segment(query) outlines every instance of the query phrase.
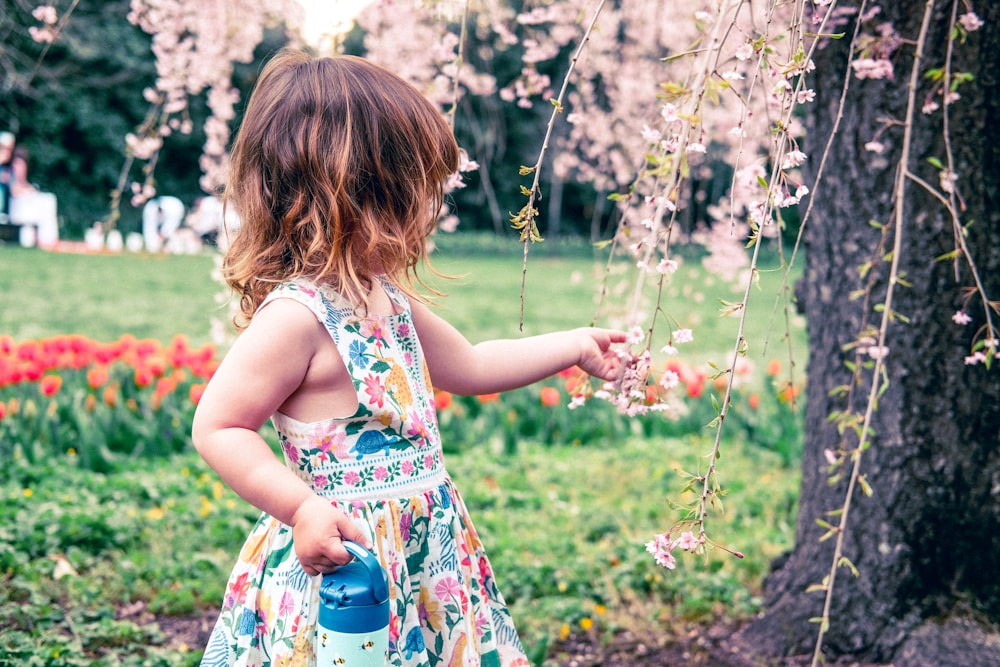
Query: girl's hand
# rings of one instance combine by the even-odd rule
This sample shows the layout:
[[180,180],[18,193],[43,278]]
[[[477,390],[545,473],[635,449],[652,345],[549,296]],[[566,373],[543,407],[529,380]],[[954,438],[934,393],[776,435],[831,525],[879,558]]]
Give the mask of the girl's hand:
[[578,366],[589,375],[608,381],[617,379],[622,366],[622,360],[618,353],[610,348],[613,344],[626,342],[626,333],[622,331],[587,327],[574,330],[573,333],[580,336],[581,351]]
[[371,549],[369,541],[346,514],[321,497],[314,495],[300,505],[292,520],[294,549],[305,572],[312,576],[332,572],[338,566],[347,564],[354,557],[341,545],[345,541],[351,541]]

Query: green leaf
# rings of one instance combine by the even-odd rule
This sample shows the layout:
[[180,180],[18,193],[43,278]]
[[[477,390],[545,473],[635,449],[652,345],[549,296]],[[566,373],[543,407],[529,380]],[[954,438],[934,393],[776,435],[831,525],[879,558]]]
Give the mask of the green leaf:
[[846,557],[842,556],[838,561],[838,567],[845,567],[849,569],[854,577],[858,577],[860,573],[853,563]]

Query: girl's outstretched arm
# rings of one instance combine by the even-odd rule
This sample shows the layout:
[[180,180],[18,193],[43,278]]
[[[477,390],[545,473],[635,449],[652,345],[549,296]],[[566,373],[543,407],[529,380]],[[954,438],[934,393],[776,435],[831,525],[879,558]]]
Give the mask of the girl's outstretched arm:
[[607,329],[585,327],[516,339],[502,339],[487,341],[473,345],[454,327],[431,311],[425,304],[414,302],[412,306],[414,321],[435,387],[461,395],[473,395],[493,393],[525,386],[576,365],[589,374],[605,380],[615,380],[621,368],[621,359],[612,346],[626,341],[626,332]]

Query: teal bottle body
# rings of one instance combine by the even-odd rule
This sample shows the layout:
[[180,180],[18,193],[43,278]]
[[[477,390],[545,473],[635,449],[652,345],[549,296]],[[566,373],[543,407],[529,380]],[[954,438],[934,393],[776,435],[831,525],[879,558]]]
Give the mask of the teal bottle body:
[[388,584],[385,573],[374,554],[353,542],[345,542],[344,546],[355,558],[351,562],[324,576],[320,590],[320,603],[316,642],[317,667],[382,667],[387,662],[389,613]]

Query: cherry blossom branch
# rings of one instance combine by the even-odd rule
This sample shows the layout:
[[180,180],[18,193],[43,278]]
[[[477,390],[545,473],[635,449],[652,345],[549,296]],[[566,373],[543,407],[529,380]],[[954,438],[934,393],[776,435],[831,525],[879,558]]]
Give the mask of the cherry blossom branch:
[[[29,33],[34,40],[43,44],[42,49],[31,70],[22,85],[26,88],[30,85],[40,68],[52,45],[61,34],[80,0],[73,0],[71,4],[63,14],[56,19],[55,9],[50,5],[42,5],[33,10],[33,16],[45,24],[41,29],[34,26],[29,28]],[[49,26],[55,24],[54,28]]]
[[541,170],[555,123],[558,116],[564,111],[563,104],[570,79],[607,0],[599,0],[597,7],[577,49],[571,59],[559,93],[556,98],[552,100],[553,110],[546,128],[541,150],[534,167],[521,167],[521,175],[533,173],[534,177],[530,189],[522,187],[522,193],[528,195],[528,203],[511,220],[513,227],[521,231],[520,238],[523,245],[522,278],[520,298],[521,302],[520,308],[519,329],[523,331],[525,306],[528,250],[531,242],[543,240],[534,221],[538,211],[534,208],[536,199],[540,197],[539,187]]
[[[846,72],[831,130],[821,155],[813,182],[814,191],[821,186],[829,158],[835,141],[839,136],[839,128],[844,116],[847,100],[847,94],[852,80],[850,67]],[[790,277],[803,241],[804,234],[812,215],[815,198],[810,198],[805,211],[801,217],[799,227],[793,247],[783,274],[779,290],[783,296],[790,292]],[[836,9],[837,1],[833,0],[828,7],[816,32],[821,36],[825,31],[830,15]],[[791,354],[791,340],[788,336],[789,361],[789,385],[793,385],[795,362]],[[851,41],[852,49],[857,42],[861,27],[861,21],[856,21]],[[810,61],[820,41],[815,39],[806,58]],[[867,0],[862,0],[858,9],[858,15],[864,14]],[[788,312],[788,299],[784,297],[784,308],[787,332]]]
[[933,14],[934,0],[926,0],[919,35],[916,43],[908,88],[905,127],[893,196],[895,203],[892,258],[877,337],[871,385],[859,437],[858,447],[852,454],[852,467],[843,505],[840,509],[833,555],[830,570],[824,582],[825,596],[822,614],[818,619],[819,628],[812,658],[811,666],[816,667],[823,661],[822,642],[830,623],[830,612],[836,576],[840,567],[847,567],[856,572],[852,563],[843,555],[844,543],[854,492],[859,483],[863,453],[869,446],[871,423],[878,399],[886,387],[878,380],[883,373],[884,361],[889,323],[897,318],[892,308],[895,288],[899,281],[899,266],[904,230],[907,175],[913,138],[913,126],[916,107],[916,96],[929,26]]
[[[696,519],[702,540],[706,539],[705,528],[710,504],[714,503],[717,493],[714,487],[717,462],[720,454],[724,422],[731,404],[736,365],[739,358],[747,353],[748,342],[745,337],[745,330],[751,293],[755,281],[751,277],[757,273],[761,244],[759,238],[764,225],[769,223],[773,210],[781,205],[785,198],[779,191],[782,187],[782,173],[789,165],[786,159],[787,148],[790,141],[788,129],[796,101],[804,85],[804,77],[800,75],[794,89],[782,87],[781,104],[782,113],[776,124],[778,131],[772,158],[772,171],[767,190],[767,195],[758,220],[751,211],[751,241],[753,248],[750,264],[751,279],[747,279],[741,303],[736,306],[739,315],[735,342],[730,363],[727,370],[728,376],[722,401],[715,422],[715,437],[698,505]],[[801,30],[802,2],[798,0],[792,14],[788,38],[790,54],[788,68],[789,73],[804,74],[812,60],[805,56]],[[760,39],[767,45],[776,5],[772,4],[768,8],[766,30]],[[761,69],[763,62],[762,57],[757,63],[757,72]]]
[[[954,42],[953,38],[948,40],[942,79],[942,89],[944,98],[942,108],[942,134],[947,166],[940,174],[942,189],[948,194],[946,198],[908,169],[907,174],[910,179],[922,185],[926,191],[939,199],[950,216],[957,250],[952,253],[956,261],[956,282],[959,278],[959,269],[957,263],[960,254],[964,260],[972,276],[976,293],[982,306],[985,322],[984,329],[985,335],[983,361],[988,367],[998,352],[997,329],[993,322],[991,304],[980,276],[978,269],[967,243],[958,213],[962,204],[959,199],[956,183],[954,159],[951,144],[949,124],[949,111],[951,104],[952,61]],[[958,8],[958,0],[953,0],[948,35],[956,34],[956,20]],[[974,356],[978,342],[974,340],[972,346]],[[960,320],[965,311],[961,311],[954,316]]]
[[456,118],[460,95],[460,75],[462,67],[464,63],[464,51],[467,39],[467,26],[469,15],[469,0],[465,0],[464,7],[461,19],[459,42],[456,48],[456,57],[454,63],[454,70],[452,78],[452,95],[451,104],[446,114],[449,123],[449,127],[454,131],[456,123]]

